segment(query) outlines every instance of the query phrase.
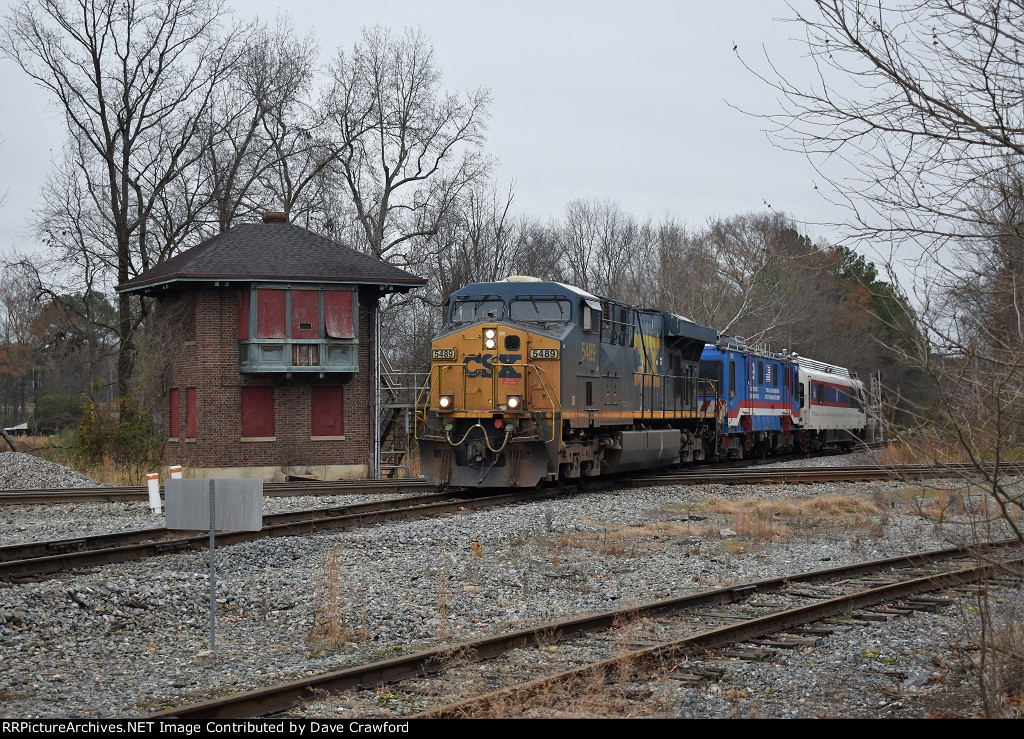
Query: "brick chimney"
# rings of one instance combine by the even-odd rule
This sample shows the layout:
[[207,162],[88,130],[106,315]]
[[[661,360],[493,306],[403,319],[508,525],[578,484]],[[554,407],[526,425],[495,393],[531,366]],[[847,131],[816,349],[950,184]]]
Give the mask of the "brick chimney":
[[264,212],[262,215],[263,222],[267,224],[276,223],[288,223],[288,218],[286,212]]

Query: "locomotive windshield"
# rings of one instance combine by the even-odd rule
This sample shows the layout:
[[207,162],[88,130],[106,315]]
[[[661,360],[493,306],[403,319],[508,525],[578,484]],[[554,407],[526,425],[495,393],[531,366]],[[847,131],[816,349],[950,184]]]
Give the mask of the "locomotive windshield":
[[461,299],[453,304],[451,312],[451,323],[456,324],[501,319],[505,316],[505,306],[503,300],[488,298],[470,298],[468,299]]
[[570,301],[563,299],[536,299],[532,298],[512,300],[510,304],[510,317],[513,321],[530,322],[545,322],[568,323],[571,317],[572,310]]

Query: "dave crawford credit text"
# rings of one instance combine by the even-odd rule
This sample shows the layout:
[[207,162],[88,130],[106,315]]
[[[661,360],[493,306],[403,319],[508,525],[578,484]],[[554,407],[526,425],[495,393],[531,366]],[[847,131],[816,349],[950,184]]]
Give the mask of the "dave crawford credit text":
[[410,733],[409,722],[378,720],[373,721],[351,720],[326,721],[316,719],[268,721],[242,720],[196,722],[139,720],[113,721],[45,721],[0,721],[0,733],[24,734],[56,732],[62,734],[180,734],[190,736],[202,733],[217,734],[240,734],[244,733],[294,735],[294,736],[340,734],[383,734]]

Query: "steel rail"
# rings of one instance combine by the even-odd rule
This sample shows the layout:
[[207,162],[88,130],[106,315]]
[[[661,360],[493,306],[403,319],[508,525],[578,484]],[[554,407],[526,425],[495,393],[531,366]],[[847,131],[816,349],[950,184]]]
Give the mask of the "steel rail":
[[[0,562],[27,559],[87,550],[95,550],[145,542],[153,542],[177,538],[183,535],[181,531],[162,528],[152,528],[107,534],[88,535],[57,540],[10,545],[0,547]],[[459,499],[460,493],[454,491],[411,497],[407,497],[323,508],[267,514],[263,515],[263,527],[304,521],[321,520],[342,515],[365,514],[389,510],[398,507],[420,506],[452,499]]]
[[[905,466],[872,466],[805,468],[777,468],[767,469],[745,468],[741,470],[719,471],[691,471],[683,473],[636,478],[626,483],[632,487],[678,484],[684,485],[699,484],[722,484],[741,485],[763,483],[783,483],[845,482],[896,479],[912,479],[916,480],[931,479],[963,478],[976,468],[968,466],[961,467],[909,465]],[[1024,467],[1015,466],[998,468],[1005,474],[1024,474]]]
[[[755,482],[854,481],[907,478],[918,479],[958,477],[977,471],[991,473],[997,470],[1004,474],[1024,474],[1024,465],[1014,464],[978,468],[973,465],[958,464],[925,465],[834,466],[811,468],[760,468],[756,465],[739,468],[697,468],[664,475],[639,476],[623,482],[632,486],[705,483],[750,484]],[[400,480],[374,481],[311,481],[264,484],[264,493],[266,497],[325,496],[344,494],[410,493],[436,489],[419,477]],[[73,502],[107,502],[148,500],[148,490],[141,486],[107,487],[0,491],[0,505],[16,505]]]
[[[332,528],[358,525],[364,518],[349,519],[345,516],[367,516],[378,512],[380,521],[414,517],[448,512],[452,507],[435,507],[447,500],[455,499],[463,501],[462,507],[477,507],[540,499],[582,490],[596,491],[623,484],[633,487],[676,484],[714,484],[801,483],[831,481],[857,481],[895,478],[934,477],[946,468],[911,465],[898,467],[845,467],[756,470],[733,470],[710,474],[702,471],[676,475],[628,479],[606,478],[580,486],[517,490],[512,493],[493,494],[483,498],[464,498],[456,491],[321,509],[267,515],[262,532],[229,532],[218,535],[217,544],[223,546],[271,536],[302,534]],[[198,548],[199,535],[182,539],[164,529],[150,529],[136,532],[78,537],[61,540],[0,547],[0,579],[50,573],[70,568],[130,560],[167,552]]]
[[614,673],[621,677],[625,666],[634,675],[642,665],[655,665],[681,660],[699,651],[717,649],[739,642],[764,637],[788,629],[863,608],[901,599],[924,592],[954,587],[982,579],[994,571],[996,564],[982,564],[942,574],[929,575],[888,585],[883,585],[821,601],[805,606],[781,611],[680,639],[629,652],[615,657],[561,672],[411,715],[405,718],[457,718],[479,715],[493,705],[502,704],[521,705],[556,686],[598,675],[605,679]]

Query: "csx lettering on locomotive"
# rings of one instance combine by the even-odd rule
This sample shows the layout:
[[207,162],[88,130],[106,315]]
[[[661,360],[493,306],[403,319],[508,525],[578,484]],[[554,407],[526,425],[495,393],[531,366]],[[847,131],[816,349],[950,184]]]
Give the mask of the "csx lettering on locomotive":
[[[467,378],[489,378],[493,376],[494,354],[470,354],[465,356],[464,363]],[[522,359],[522,354],[498,354],[499,367],[498,378],[521,378],[522,375],[513,365]],[[470,370],[470,364],[476,364],[481,366]]]

